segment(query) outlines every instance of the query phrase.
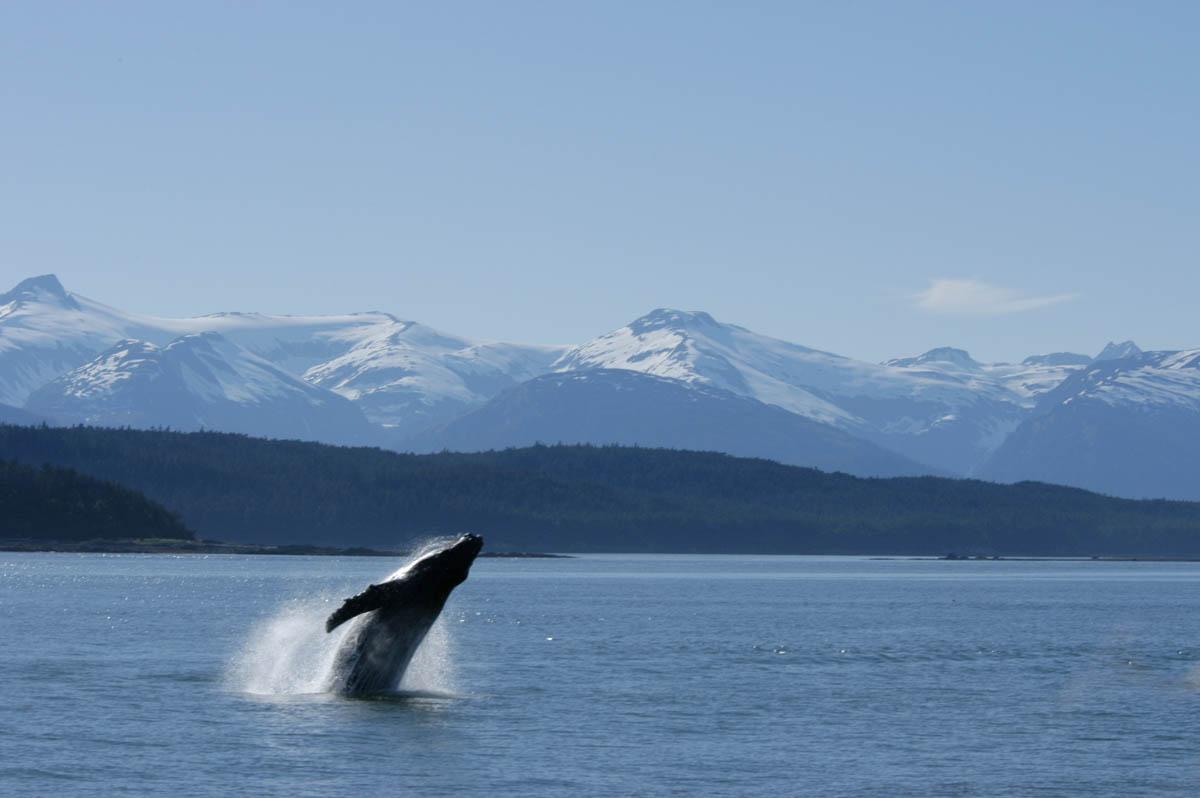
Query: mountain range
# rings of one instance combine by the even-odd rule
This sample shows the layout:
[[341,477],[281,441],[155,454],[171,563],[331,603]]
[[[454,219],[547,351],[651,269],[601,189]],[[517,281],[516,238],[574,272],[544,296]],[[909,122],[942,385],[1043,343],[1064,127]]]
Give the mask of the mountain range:
[[866,476],[927,474],[973,476],[1002,481],[1040,480],[1084,487],[1122,496],[1200,499],[1195,441],[1200,430],[1200,350],[1143,353],[1132,341],[1107,344],[1096,357],[1066,352],[1033,355],[1016,364],[979,363],[963,350],[946,347],[872,364],[768,337],[700,312],[659,309],[577,346],[541,346],[470,340],[378,311],[326,317],[230,313],[175,320],[129,313],[69,291],[51,274],[25,280],[0,297],[0,422],[206,429],[414,451],[479,450],[544,442],[616,443],[720,451]]

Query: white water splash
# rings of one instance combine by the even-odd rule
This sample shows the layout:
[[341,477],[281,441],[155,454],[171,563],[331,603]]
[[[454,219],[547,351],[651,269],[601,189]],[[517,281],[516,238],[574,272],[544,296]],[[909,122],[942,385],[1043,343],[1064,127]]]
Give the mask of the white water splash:
[[446,622],[444,617],[439,617],[416,652],[403,677],[400,686],[401,692],[451,696],[458,693],[456,687],[451,633],[451,625]]
[[255,626],[229,668],[228,682],[235,690],[260,695],[290,695],[322,693],[329,691],[332,668],[339,646],[357,624],[346,624],[344,628],[327,635],[323,623],[330,610],[330,603],[317,599],[303,602],[289,602],[278,613]]
[[[324,623],[332,604],[320,599],[303,602],[291,602],[274,615],[254,627],[227,671],[227,682],[233,690],[260,695],[299,695],[331,692],[333,671],[338,649],[356,632],[363,618],[357,618],[331,633],[324,632]],[[456,693],[449,626],[439,617],[418,649],[397,688],[398,692],[431,695],[452,695]]]

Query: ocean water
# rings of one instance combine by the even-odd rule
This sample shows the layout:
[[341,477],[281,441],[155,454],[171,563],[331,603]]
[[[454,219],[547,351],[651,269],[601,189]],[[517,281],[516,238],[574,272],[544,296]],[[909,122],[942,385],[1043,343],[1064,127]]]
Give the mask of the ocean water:
[[1107,796],[1200,794],[1200,563],[946,562],[799,557],[598,556],[556,560],[481,560],[450,602],[396,697],[355,701],[320,692],[332,645],[319,626],[335,602],[392,571],[398,563],[370,558],[20,554],[0,555],[0,795],[352,795]]

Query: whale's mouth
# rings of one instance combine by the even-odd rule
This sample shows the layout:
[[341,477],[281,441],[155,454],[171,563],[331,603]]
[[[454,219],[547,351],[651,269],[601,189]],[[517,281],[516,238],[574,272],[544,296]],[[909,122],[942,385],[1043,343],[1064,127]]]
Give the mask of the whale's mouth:
[[481,536],[474,534],[465,534],[456,541],[452,548],[460,552],[464,556],[468,556],[472,562],[481,551],[484,544],[484,540]]

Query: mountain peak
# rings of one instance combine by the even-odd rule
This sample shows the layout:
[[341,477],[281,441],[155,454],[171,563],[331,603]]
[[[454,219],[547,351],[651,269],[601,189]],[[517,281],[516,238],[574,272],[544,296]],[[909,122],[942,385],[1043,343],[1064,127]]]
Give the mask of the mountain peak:
[[657,308],[630,323],[630,328],[638,334],[657,329],[685,327],[719,327],[720,325],[709,313],[701,311],[685,311],[669,308]]
[[151,342],[133,338],[124,338],[114,344],[97,357],[106,357],[121,353],[136,353],[140,354],[158,352],[160,348]]
[[8,292],[0,296],[0,304],[6,304],[16,301],[36,301],[49,302],[73,309],[78,307],[55,274],[44,274],[23,280]]
[[167,346],[172,347],[193,347],[201,345],[209,347],[226,342],[229,340],[219,332],[209,330],[193,333],[186,334],[175,339]]
[[1092,361],[1095,362],[1123,359],[1136,356],[1143,352],[1131,339],[1118,344],[1110,341],[1103,349]]
[[893,359],[886,362],[886,365],[908,367],[933,363],[949,364],[965,369],[974,370],[979,368],[980,364],[971,357],[967,351],[952,347],[937,347],[915,357]]

